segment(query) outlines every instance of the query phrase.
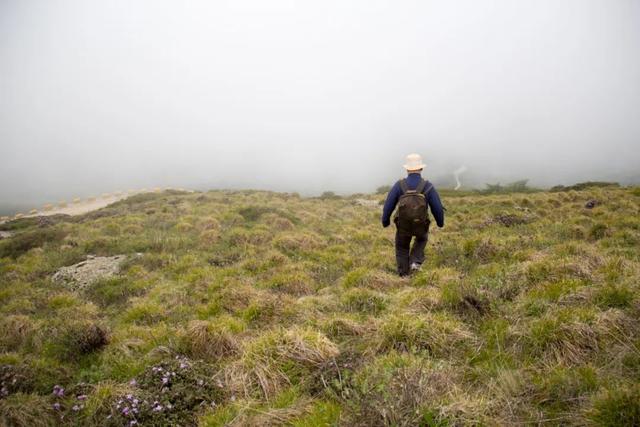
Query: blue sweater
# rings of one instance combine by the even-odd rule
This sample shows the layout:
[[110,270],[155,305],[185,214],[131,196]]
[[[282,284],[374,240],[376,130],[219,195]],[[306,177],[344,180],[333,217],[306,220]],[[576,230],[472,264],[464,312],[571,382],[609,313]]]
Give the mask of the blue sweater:
[[[396,182],[389,192],[383,209],[382,220],[383,227],[389,226],[391,217],[400,197],[403,193],[398,181]],[[444,225],[444,211],[438,194],[434,186],[429,192],[426,199],[427,204],[437,224],[441,229]],[[410,189],[415,189],[419,184],[421,177],[420,173],[410,173],[407,177],[407,187]],[[429,188],[430,184],[427,180],[427,184],[425,187],[425,191]]]

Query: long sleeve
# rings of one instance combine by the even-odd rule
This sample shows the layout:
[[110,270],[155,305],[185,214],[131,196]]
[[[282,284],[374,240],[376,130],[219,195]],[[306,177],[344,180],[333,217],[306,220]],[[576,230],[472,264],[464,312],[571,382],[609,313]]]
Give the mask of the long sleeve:
[[397,203],[400,196],[401,190],[398,182],[396,182],[389,192],[386,199],[383,209],[382,217],[381,219],[383,227],[386,227],[390,225],[391,216],[395,208]]
[[438,193],[434,187],[428,192],[428,204],[432,214],[437,224],[441,229],[444,225],[444,210]]

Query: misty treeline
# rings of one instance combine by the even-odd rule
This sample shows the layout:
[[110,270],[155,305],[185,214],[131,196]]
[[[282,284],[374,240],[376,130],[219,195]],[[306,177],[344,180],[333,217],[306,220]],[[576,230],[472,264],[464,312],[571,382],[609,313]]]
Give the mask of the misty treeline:
[[[493,194],[522,193],[544,191],[544,189],[530,186],[529,179],[523,179],[504,184],[498,183],[486,183],[484,189],[473,189],[472,192],[482,194]],[[587,181],[569,185],[555,185],[548,190],[554,192],[569,191],[573,190],[577,191],[592,187],[620,187],[620,184],[616,182],[598,181]],[[381,185],[376,190],[376,194],[386,194],[391,190],[391,185]],[[334,192],[325,192],[325,194],[329,194],[336,196]],[[447,186],[442,189],[448,190]]]

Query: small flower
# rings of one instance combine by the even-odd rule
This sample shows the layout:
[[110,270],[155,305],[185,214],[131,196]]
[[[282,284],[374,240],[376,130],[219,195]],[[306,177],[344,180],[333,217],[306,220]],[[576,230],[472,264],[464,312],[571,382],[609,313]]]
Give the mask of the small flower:
[[53,388],[53,394],[58,397],[63,397],[64,395],[64,388],[58,385],[55,385]]
[[87,395],[80,395],[76,397],[78,398],[76,399],[83,401],[87,399]]
[[58,404],[57,402],[52,405],[54,410],[60,410],[61,406],[59,402]]
[[205,382],[201,379],[200,378],[197,382],[198,385],[202,386],[204,383]]
[[72,408],[73,411],[78,411],[82,408],[78,405],[74,405]]
[[136,425],[137,423],[137,421],[135,420],[131,420],[129,424],[131,426]]
[[137,382],[135,378],[134,378],[130,380],[129,385],[134,386],[138,385],[137,384]]
[[169,378],[165,377],[162,378],[162,383],[165,384],[167,384],[169,382]]
[[156,405],[153,409],[154,412],[161,412],[163,409],[164,408],[160,405]]

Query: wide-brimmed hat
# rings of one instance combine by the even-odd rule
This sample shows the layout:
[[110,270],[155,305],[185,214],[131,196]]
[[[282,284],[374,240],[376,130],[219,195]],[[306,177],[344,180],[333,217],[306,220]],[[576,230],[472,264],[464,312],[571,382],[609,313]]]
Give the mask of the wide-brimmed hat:
[[406,164],[403,165],[406,170],[409,171],[416,171],[422,169],[426,166],[423,162],[421,156],[418,154],[412,153],[407,156],[406,160]]

